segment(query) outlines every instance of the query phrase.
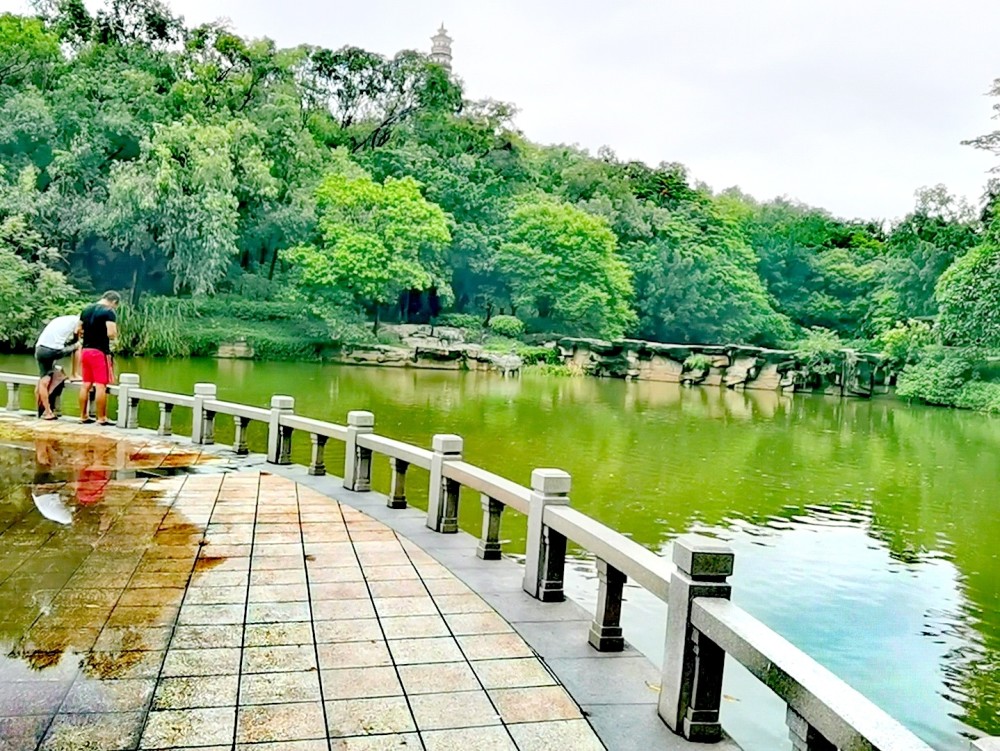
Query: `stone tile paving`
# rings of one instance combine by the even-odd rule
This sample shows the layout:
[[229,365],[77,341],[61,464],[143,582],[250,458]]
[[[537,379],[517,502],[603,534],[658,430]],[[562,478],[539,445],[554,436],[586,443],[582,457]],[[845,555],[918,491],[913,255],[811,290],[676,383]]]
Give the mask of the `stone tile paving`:
[[[221,460],[153,440],[117,440],[92,428],[56,423],[35,434],[37,422],[3,420],[2,438],[36,446],[29,471],[14,470],[14,484],[0,480],[0,649],[0,749],[234,749],[345,750],[603,749],[575,702],[503,618],[429,555],[379,522],[289,479],[254,471],[224,472]],[[43,518],[29,496],[57,492],[74,515],[66,526]],[[198,465],[206,472],[165,477],[131,477],[131,473]]]

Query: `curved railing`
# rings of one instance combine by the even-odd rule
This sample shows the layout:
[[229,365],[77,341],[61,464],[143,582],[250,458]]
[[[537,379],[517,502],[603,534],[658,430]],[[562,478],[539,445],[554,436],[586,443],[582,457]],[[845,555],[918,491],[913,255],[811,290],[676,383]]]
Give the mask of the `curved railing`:
[[[123,374],[111,391],[118,401],[117,427],[127,430],[137,428],[140,401],[159,404],[159,435],[172,434],[172,411],[178,407],[192,410],[192,442],[212,445],[218,415],[233,417],[235,427],[234,452],[247,455],[247,426],[254,421],[267,425],[267,462],[290,464],[293,434],[308,435],[311,446],[309,474],[326,475],[324,452],[329,438],[345,443],[344,487],[357,493],[370,490],[373,455],[388,457],[392,481],[386,504],[392,508],[406,508],[406,472],[411,465],[430,471],[426,526],[441,533],[457,533],[460,488],[480,492],[484,518],[477,555],[484,560],[501,558],[500,521],[505,508],[528,516],[523,590],[542,601],[562,601],[567,540],[595,555],[599,576],[598,600],[589,643],[599,651],[621,651],[624,645],[620,619],[624,583],[629,578],[667,604],[666,643],[658,714],[673,731],[687,739],[710,742],[722,738],[719,714],[725,655],[735,659],[787,703],[786,719],[795,750],[927,751],[931,748],[874,704],[729,599],[734,553],[722,543],[693,534],[676,539],[671,562],[570,506],[571,476],[558,469],[534,469],[529,488],[462,460],[463,439],[455,435],[434,435],[430,450],[376,434],[372,412],[350,411],[345,426],[296,415],[292,396],[273,396],[269,409],[218,400],[215,384],[197,384],[191,396],[140,388],[138,375]],[[20,410],[20,389],[36,384],[36,377],[0,373],[0,381],[8,386],[8,411]],[[1000,751],[992,739],[981,739],[974,746],[983,751]]]

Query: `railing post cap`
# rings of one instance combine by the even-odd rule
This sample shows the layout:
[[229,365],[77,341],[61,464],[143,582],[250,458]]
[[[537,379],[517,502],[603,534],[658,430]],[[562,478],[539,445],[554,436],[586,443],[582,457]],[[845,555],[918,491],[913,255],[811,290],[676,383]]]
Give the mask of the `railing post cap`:
[[462,437],[452,434],[435,434],[432,439],[432,448],[434,452],[446,454],[461,454],[463,450],[463,446],[464,442]]
[[294,397],[283,395],[273,395],[270,404],[273,409],[290,410],[294,408],[294,404],[295,402]]
[[348,411],[347,422],[349,426],[358,427],[374,427],[375,423],[375,417],[373,413],[369,411],[359,410]]
[[544,495],[568,495],[571,489],[571,476],[563,470],[552,468],[539,468],[533,470],[531,474],[531,486],[533,490]]
[[719,541],[701,535],[689,534],[677,538],[673,543],[672,560],[679,570],[693,577],[725,577],[733,574],[734,554],[731,548]]
[[213,383],[196,383],[194,387],[194,394],[197,396],[217,396],[217,385]]
[[139,385],[140,379],[138,374],[128,373],[122,373],[119,377],[119,383],[122,385]]

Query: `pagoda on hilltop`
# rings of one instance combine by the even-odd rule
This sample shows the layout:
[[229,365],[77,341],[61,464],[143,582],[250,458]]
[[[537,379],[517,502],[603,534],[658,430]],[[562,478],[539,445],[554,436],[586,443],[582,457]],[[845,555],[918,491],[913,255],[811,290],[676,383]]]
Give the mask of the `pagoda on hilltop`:
[[432,37],[432,47],[430,55],[431,61],[440,65],[450,72],[452,68],[452,50],[451,45],[453,40],[448,34],[442,22],[437,34]]

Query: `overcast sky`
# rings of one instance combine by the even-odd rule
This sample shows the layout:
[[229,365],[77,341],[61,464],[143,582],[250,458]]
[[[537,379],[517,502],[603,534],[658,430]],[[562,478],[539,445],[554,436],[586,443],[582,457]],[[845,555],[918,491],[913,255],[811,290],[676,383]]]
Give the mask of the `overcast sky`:
[[[312,0],[170,0],[170,6],[191,24],[227,17],[242,36],[268,36],[284,47],[304,42],[334,48],[350,44],[389,54],[405,47],[429,51],[430,38],[442,20],[454,38],[454,68],[471,98],[491,97],[513,102],[521,109],[516,123],[533,141],[577,144],[594,151],[607,144],[622,158],[682,162],[693,177],[719,189],[734,185],[762,199],[785,195],[848,217],[894,218],[911,209],[915,188],[940,183],[978,202],[989,168],[1000,161],[959,142],[997,128],[986,92],[1000,73],[1000,1],[984,0],[626,0],[612,3],[584,0],[373,0],[361,4]],[[24,10],[26,0],[0,0],[0,9]]]

